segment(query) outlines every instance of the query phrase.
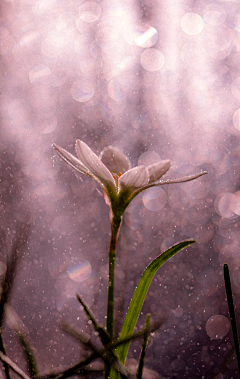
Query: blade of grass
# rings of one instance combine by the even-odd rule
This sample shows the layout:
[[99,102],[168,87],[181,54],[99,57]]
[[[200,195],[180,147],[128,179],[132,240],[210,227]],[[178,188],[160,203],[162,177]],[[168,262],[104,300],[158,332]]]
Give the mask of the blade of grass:
[[86,314],[89,320],[91,321],[94,328],[97,333],[98,333],[101,340],[103,344],[104,345],[108,344],[111,341],[109,336],[105,329],[100,325],[97,322],[95,318],[86,304],[81,297],[78,294],[76,295],[78,300],[83,307]]
[[145,358],[146,353],[147,349],[148,342],[148,338],[150,326],[150,321],[151,315],[149,314],[147,314],[146,321],[145,333],[143,335],[142,345],[140,357],[139,361],[139,365],[137,370],[136,377],[138,379],[142,379],[143,370]]
[[75,365],[63,371],[54,374],[49,374],[39,377],[39,379],[64,379],[72,376],[79,372],[83,369],[94,360],[99,357],[98,354],[94,353],[93,353],[87,358],[82,360]]
[[[0,298],[0,351],[6,356],[6,352],[2,335],[2,329],[4,318],[4,308],[10,296],[14,280],[17,264],[22,254],[28,238],[30,232],[30,228],[31,224],[27,221],[25,223],[21,223],[17,229],[16,237],[15,237],[11,251],[10,257],[7,258],[7,269],[1,283],[2,291]],[[10,375],[9,368],[8,364],[4,361],[4,366],[6,379],[10,379]],[[1,239],[3,240],[3,244],[6,249],[6,236],[2,233]]]
[[223,268],[226,292],[228,305],[231,324],[234,341],[238,365],[239,375],[240,373],[240,358],[239,343],[237,327],[235,313],[233,298],[232,293],[231,281],[230,276],[229,269],[227,264],[224,264]]
[[[196,242],[195,240],[187,240],[179,243],[173,246],[159,256],[151,262],[142,275],[135,291],[132,299],[126,316],[120,333],[119,339],[121,339],[132,334],[134,330],[136,324],[144,301],[150,285],[153,278],[158,269],[169,259],[178,252],[182,249]],[[124,363],[129,349],[130,342],[123,344],[117,348],[117,353],[121,362]],[[110,379],[118,379],[118,373],[111,368]]]
[[7,363],[7,365],[11,367],[13,371],[17,373],[18,375],[24,379],[31,379],[27,374],[23,372],[23,370],[16,365],[10,358],[5,355],[0,351],[0,358],[3,362]]
[[[63,330],[69,334],[74,338],[84,344],[88,344],[90,337],[87,333],[81,331],[77,328],[71,324],[65,321],[61,323]],[[139,330],[131,335],[123,339],[119,339],[116,341],[110,342],[109,344],[105,345],[103,350],[101,352],[110,351],[117,348],[117,347],[130,341],[141,337],[146,333],[146,329],[144,328]],[[161,320],[163,321],[156,322],[151,326],[149,326],[148,332],[151,333],[155,332],[163,323],[165,321]]]
[[38,371],[37,364],[36,360],[35,355],[31,346],[30,343],[27,338],[23,333],[19,332],[17,333],[18,335],[20,340],[23,347],[26,360],[29,371],[31,378],[37,378],[39,373]]
[[37,377],[38,375],[37,361],[35,357],[35,353],[31,346],[27,336],[28,334],[26,328],[21,319],[17,313],[12,307],[7,304],[5,304],[5,313],[6,321],[9,327],[14,330],[18,337],[23,348],[30,375],[32,377]]
[[96,347],[91,341],[89,336],[70,324],[66,322],[63,322],[62,325],[63,330],[72,336],[77,339],[82,343],[87,346],[100,357],[106,362],[110,364],[112,366],[118,371],[119,371],[123,378],[128,378],[128,375],[124,367],[120,361],[115,353],[115,352],[108,350],[105,349],[101,350]]
[[[56,375],[44,376],[44,379],[53,378],[58,379],[62,379],[72,375],[73,372],[79,371],[82,369],[93,360],[103,355],[107,352],[110,352],[114,354],[114,359],[117,357],[113,349],[133,339],[139,338],[146,333],[146,329],[140,330],[132,335],[125,338],[117,341],[111,342],[109,344],[105,345],[104,349],[100,350],[95,349],[95,348],[90,342],[90,336],[86,333],[83,332],[71,324],[65,321],[62,321],[61,325],[65,332],[66,332],[79,341],[84,344],[87,344],[94,352],[92,355],[92,360],[83,365],[79,368],[79,364],[63,372]],[[151,333],[158,329],[163,323],[163,321],[159,321],[150,326],[148,332]],[[82,361],[81,363],[86,362]]]

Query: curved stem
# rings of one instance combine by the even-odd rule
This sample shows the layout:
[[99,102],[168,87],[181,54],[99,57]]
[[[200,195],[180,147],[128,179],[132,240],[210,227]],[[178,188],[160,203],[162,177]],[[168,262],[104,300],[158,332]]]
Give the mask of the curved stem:
[[[116,216],[113,216],[111,224],[111,237],[109,249],[109,264],[108,287],[108,293],[107,310],[106,329],[112,342],[113,339],[114,321],[114,275],[115,265],[116,253],[117,241],[120,227],[121,223],[121,217],[117,218]],[[110,371],[110,367],[107,363],[105,366],[105,378],[108,378]]]

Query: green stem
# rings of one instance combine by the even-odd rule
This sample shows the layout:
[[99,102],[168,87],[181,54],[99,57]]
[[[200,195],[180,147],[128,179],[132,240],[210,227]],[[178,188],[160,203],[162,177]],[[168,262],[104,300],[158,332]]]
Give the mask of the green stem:
[[224,264],[223,268],[226,292],[228,305],[230,318],[234,341],[238,365],[238,370],[240,375],[240,356],[239,343],[237,327],[235,314],[235,310],[233,300],[231,282],[230,276],[229,269],[227,264]]
[[[116,216],[113,216],[111,226],[111,237],[109,249],[109,264],[108,287],[108,294],[107,309],[107,313],[106,328],[111,340],[113,340],[114,320],[114,274],[116,254],[117,241],[120,227],[121,223],[121,217],[117,218]],[[110,368],[111,368],[107,363],[105,366],[105,379],[109,378]]]

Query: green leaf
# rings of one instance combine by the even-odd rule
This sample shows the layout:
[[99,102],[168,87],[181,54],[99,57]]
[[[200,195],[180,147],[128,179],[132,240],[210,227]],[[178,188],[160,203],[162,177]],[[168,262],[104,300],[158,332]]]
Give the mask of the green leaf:
[[146,331],[144,335],[143,336],[141,353],[140,355],[138,369],[137,368],[136,378],[138,379],[142,379],[144,363],[147,349],[148,345],[148,337],[150,326],[150,319],[151,315],[149,314],[147,314],[146,321]]
[[[132,334],[136,325],[140,312],[148,290],[152,280],[154,276],[157,271],[165,262],[182,249],[183,249],[197,241],[191,239],[189,240],[183,241],[173,246],[152,261],[143,273],[141,277],[132,299],[127,313],[118,339],[123,339]],[[116,350],[118,355],[121,362],[124,363],[129,349],[130,341],[126,343],[119,346]],[[112,367],[109,379],[115,379],[120,378],[118,374]]]

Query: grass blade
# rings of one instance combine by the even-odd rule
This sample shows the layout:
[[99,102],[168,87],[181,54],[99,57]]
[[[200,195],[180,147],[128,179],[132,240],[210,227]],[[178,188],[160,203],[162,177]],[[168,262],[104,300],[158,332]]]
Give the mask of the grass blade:
[[[189,240],[183,241],[173,246],[152,261],[149,265],[145,270],[141,277],[132,299],[126,316],[120,333],[119,339],[123,339],[128,336],[132,334],[136,325],[141,309],[150,285],[153,278],[158,269],[169,259],[179,251],[196,242],[196,240]],[[123,344],[117,348],[117,353],[121,362],[124,363],[128,352],[130,341],[125,344]],[[114,379],[118,378],[118,373],[111,368],[110,379]]]
[[148,337],[150,326],[150,319],[151,315],[149,314],[147,314],[146,321],[146,331],[143,336],[141,354],[140,353],[139,365],[137,371],[136,378],[138,379],[142,379],[143,370],[145,357],[148,345]]
[[225,286],[227,298],[228,305],[231,324],[233,334],[234,342],[236,353],[238,363],[239,375],[240,373],[240,358],[239,343],[237,327],[235,313],[234,305],[233,300],[231,282],[230,275],[228,265],[224,263],[223,270],[224,274]]
[[13,362],[10,358],[5,355],[0,351],[0,360],[1,360],[6,363],[9,367],[11,367],[13,371],[17,373],[21,378],[26,379],[31,379],[24,371]]
[[[5,306],[8,301],[10,297],[15,275],[18,262],[21,257],[29,236],[31,224],[27,221],[20,224],[17,230],[16,236],[13,243],[10,256],[7,257],[7,269],[5,274],[0,284],[0,288],[3,288],[0,297],[0,352],[2,352],[4,357],[6,354],[2,333],[2,329],[4,320],[4,312]],[[10,379],[9,365],[6,361],[2,359],[4,366],[6,379]],[[1,231],[1,236],[2,244],[6,250],[6,238],[5,234]]]
[[101,340],[104,346],[105,345],[112,341],[111,340],[108,334],[102,326],[98,324],[94,316],[89,309],[86,304],[81,297],[78,294],[76,295],[78,300],[83,307],[86,314],[89,320],[91,321],[94,328],[97,333],[98,333]]

